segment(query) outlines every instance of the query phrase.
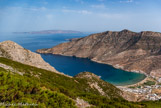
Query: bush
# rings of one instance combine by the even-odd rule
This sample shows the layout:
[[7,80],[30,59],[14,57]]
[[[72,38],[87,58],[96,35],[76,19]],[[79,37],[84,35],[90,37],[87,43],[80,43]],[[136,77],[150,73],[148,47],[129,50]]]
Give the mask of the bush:
[[32,79],[26,78],[26,77],[15,74],[11,74],[6,72],[0,72],[0,102],[11,103],[17,103],[38,104],[39,106],[63,108],[75,108],[74,102],[66,96],[64,94],[56,92],[49,90],[43,90],[40,86],[39,82],[36,81]]
[[155,85],[156,82],[152,81],[148,81],[143,84],[145,85],[149,85],[147,86]]

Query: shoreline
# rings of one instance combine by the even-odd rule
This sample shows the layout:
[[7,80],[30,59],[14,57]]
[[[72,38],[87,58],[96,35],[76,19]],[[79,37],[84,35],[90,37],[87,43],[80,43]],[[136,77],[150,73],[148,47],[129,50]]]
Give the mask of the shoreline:
[[[123,68],[116,66],[112,66],[114,65],[109,64],[99,61],[94,60],[94,59],[85,58],[83,59],[88,59],[92,61],[93,62],[94,62],[107,65],[111,66],[116,69],[120,69],[124,71],[135,73],[141,74],[145,75],[145,78],[142,80],[136,83],[132,84],[128,84],[126,85],[127,84],[123,85],[118,86],[113,84],[114,86],[119,87],[127,87],[137,85],[141,83],[142,83],[146,82],[149,77],[146,73],[138,71],[132,71],[124,70]],[[43,54],[48,54],[57,55],[69,57],[75,57],[77,56],[70,56],[69,54],[69,56],[61,54],[47,53],[42,53],[38,52],[36,53]],[[82,58],[84,57],[76,57],[78,58]]]
[[127,88],[133,86],[138,86],[144,83],[148,80],[149,80],[149,77],[146,77],[146,78],[134,84],[124,85],[120,86],[116,86],[116,87],[121,88]]
[[135,73],[144,74],[147,78],[148,76],[145,72],[141,71],[137,71],[137,70],[132,71],[124,69],[120,66],[116,66],[115,64],[115,66],[111,64],[106,63],[99,61],[97,61],[93,59],[88,59],[90,60],[97,63],[109,65],[116,69],[118,69],[129,72]]
[[116,87],[127,87],[139,85],[144,83],[145,82],[149,79],[149,74],[148,76],[145,72],[141,71],[143,72],[139,71],[130,71],[117,66],[112,66],[114,65],[109,64],[99,61],[97,61],[93,59],[88,59],[94,62],[104,64],[109,65],[116,69],[120,69],[124,71],[135,73],[141,74],[145,75],[145,78],[142,80],[136,83],[132,84],[123,85],[117,86],[116,84]]
[[[135,102],[139,102],[143,100],[157,100],[161,99],[161,95],[157,94],[158,92],[155,90],[160,90],[161,86],[157,85],[156,86],[157,82],[155,82],[155,85],[144,85],[145,82],[155,80],[154,78],[149,75],[143,74],[145,73],[140,73],[138,70],[137,72],[131,71],[126,71],[128,72],[137,73],[145,75],[145,78],[144,79],[137,82],[132,83],[134,84],[117,85],[111,84],[113,85],[117,88],[121,90],[125,99],[129,101]],[[117,67],[110,65],[106,63],[98,62],[100,61],[95,61],[91,59],[87,58],[85,58],[83,59],[88,59],[92,61],[93,62],[99,63],[102,64],[108,65],[116,69],[120,69],[119,67]],[[59,54],[51,54],[54,55],[64,56],[65,55]],[[66,56],[69,57],[74,57],[72,56]],[[76,58],[80,58],[82,57],[78,57]],[[108,81],[103,80],[106,82]],[[121,70],[125,70],[123,69],[121,69]],[[46,52],[45,54],[47,54]]]

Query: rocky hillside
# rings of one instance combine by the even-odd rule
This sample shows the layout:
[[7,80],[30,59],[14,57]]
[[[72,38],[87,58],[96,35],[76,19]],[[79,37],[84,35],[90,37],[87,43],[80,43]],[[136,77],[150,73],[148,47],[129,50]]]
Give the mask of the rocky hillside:
[[138,33],[127,30],[122,30],[124,31],[116,32],[108,31],[106,32],[89,35],[89,36],[73,40],[69,42],[61,44],[49,49],[43,49],[37,50],[37,52],[42,53],[49,53],[63,55],[70,56],[74,56],[84,58],[89,58],[94,61],[102,63],[109,64],[117,68],[120,68],[124,70],[142,73],[152,76],[157,77],[155,78],[161,77],[161,33],[156,32],[146,31]]
[[[35,54],[23,48],[15,43],[10,41],[6,41],[1,43],[0,56],[1,54],[0,61],[0,102],[2,102],[1,106],[10,105],[17,105],[14,107],[21,107],[19,103],[23,103],[23,105],[27,104],[27,107],[35,107],[46,108],[50,107],[59,108],[87,108],[85,107],[99,108],[103,107],[108,108],[151,108],[152,106],[157,108],[161,105],[161,101],[150,102],[152,101],[144,102],[130,102],[124,99],[131,100],[133,96],[122,91],[111,84],[100,79],[97,75],[87,72],[83,72],[79,74],[74,77],[68,77],[64,75],[53,72],[53,70],[51,71],[35,67],[30,64],[34,64],[37,59],[33,57]],[[33,61],[31,60],[36,60],[31,62],[27,65],[26,61]],[[6,106],[9,107],[11,106]]]
[[33,66],[44,69],[52,71],[57,72],[55,68],[51,66],[43,60],[41,56],[38,54],[32,52],[26,49],[25,49],[16,43],[11,41],[3,41],[5,42],[1,42],[0,45],[0,57],[3,57],[14,60],[14,61],[21,62],[21,63]]
[[[141,102],[129,102],[122,98],[122,96],[125,97],[125,94],[120,90],[114,86],[102,80],[96,75],[88,72],[84,72],[79,74],[72,78],[66,77],[66,76],[49,71],[31,66],[22,64],[23,63],[16,62],[6,58],[0,57],[0,89],[1,87],[0,96],[0,100],[4,105],[8,103],[13,103],[17,105],[22,102],[32,106],[28,106],[30,107],[34,107],[31,105],[35,105],[35,107],[46,108],[50,107],[59,108],[87,108],[85,107],[100,108],[104,107],[107,108],[149,108],[153,107],[157,108],[161,105],[160,101],[151,102],[153,101]],[[126,96],[128,96],[127,93]]]
[[[0,57],[0,88],[4,88],[0,90],[0,101],[3,102],[11,102],[15,103],[20,102],[25,102],[29,104],[33,103],[39,106],[44,108],[47,107],[70,108],[75,108],[76,106],[79,108],[83,108],[91,106],[103,107],[104,106],[109,107],[113,106],[118,107],[127,106],[127,108],[134,108],[140,105],[136,103],[134,104],[125,100],[122,98],[123,92],[114,86],[102,80],[97,76],[91,73],[87,72],[83,72],[72,78],[66,77],[66,76],[49,71],[42,69],[19,63],[6,58]],[[8,89],[11,88],[13,89]]]
[[122,96],[123,94],[123,92],[122,91],[118,89],[114,86],[111,84],[100,79],[100,77],[92,73],[88,72],[84,72],[80,73],[73,78],[75,78],[79,81],[80,80],[84,80],[87,85],[91,88],[97,90],[100,95],[105,96],[109,98],[114,97],[112,98],[116,97],[117,98]]

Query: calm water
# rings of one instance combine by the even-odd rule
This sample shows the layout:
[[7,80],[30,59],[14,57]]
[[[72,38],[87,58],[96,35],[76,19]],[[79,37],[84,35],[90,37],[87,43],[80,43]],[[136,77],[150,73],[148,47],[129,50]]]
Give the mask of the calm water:
[[[92,60],[87,59],[72,57],[63,56],[47,54],[41,54],[44,60],[53,66],[59,71],[69,75],[73,76],[79,73],[84,71],[88,71],[96,74],[97,75],[101,76],[101,80],[102,79],[116,85],[123,85],[132,84],[140,81],[144,79],[146,77],[142,74],[140,74],[128,72],[118,69],[116,69],[111,66],[94,62],[90,61]],[[61,43],[67,41],[66,39],[82,37],[87,35],[89,34],[67,34],[49,35],[35,35],[27,34],[23,35],[17,34],[18,35],[1,34],[0,37],[0,41],[10,40],[14,41],[23,46],[23,47],[32,51],[36,51],[37,49],[46,48],[51,48],[51,47]]]

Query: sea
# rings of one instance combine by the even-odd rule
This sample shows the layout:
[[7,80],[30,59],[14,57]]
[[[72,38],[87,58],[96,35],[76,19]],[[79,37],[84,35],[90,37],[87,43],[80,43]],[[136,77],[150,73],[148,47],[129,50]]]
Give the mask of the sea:
[[[64,56],[48,54],[41,54],[42,58],[47,62],[58,70],[58,71],[71,76],[74,76],[81,72],[91,72],[99,76],[103,80],[113,84],[113,85],[120,86],[134,84],[141,81],[141,80],[145,79],[146,76],[143,74],[136,73],[132,72],[128,72],[120,69],[117,69],[109,65],[105,64],[98,63],[94,62],[89,59],[85,58],[81,58]],[[32,50],[30,51],[36,52],[37,49],[48,48],[50,48],[64,42],[68,42],[70,40],[68,39],[84,37],[89,35],[89,33],[71,34],[22,34],[4,33],[0,33],[0,42],[8,40],[14,41],[15,42],[27,49]]]

